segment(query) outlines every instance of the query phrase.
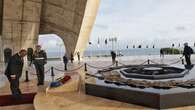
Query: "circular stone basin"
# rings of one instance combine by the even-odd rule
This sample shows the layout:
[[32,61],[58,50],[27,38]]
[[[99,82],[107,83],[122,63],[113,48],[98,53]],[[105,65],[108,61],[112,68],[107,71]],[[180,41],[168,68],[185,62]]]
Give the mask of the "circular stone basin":
[[[159,109],[167,109],[173,107],[177,107],[189,105],[195,105],[195,79],[193,74],[195,73],[195,68],[190,69],[183,69],[171,66],[165,65],[161,65],[152,64],[148,65],[128,65],[116,67],[108,68],[110,69],[104,69],[97,72],[102,75],[100,80],[98,76],[92,79],[87,79],[85,85],[86,94],[115,100],[125,102],[152,107]],[[178,79],[170,79],[172,78],[180,78]],[[159,80],[161,79],[169,79],[167,80]],[[148,78],[150,80],[144,80]]]
[[147,73],[145,74],[150,74],[154,75],[159,74],[163,72],[163,68],[155,67],[145,67],[147,68],[143,68],[143,72]]
[[185,69],[183,69],[175,67],[170,66],[154,65],[147,65],[143,66],[139,66],[135,67],[136,66],[131,67],[131,66],[127,68],[124,68],[120,69],[120,73],[122,73],[122,75],[128,78],[132,78],[147,79],[162,79],[177,78],[184,77],[187,72]]

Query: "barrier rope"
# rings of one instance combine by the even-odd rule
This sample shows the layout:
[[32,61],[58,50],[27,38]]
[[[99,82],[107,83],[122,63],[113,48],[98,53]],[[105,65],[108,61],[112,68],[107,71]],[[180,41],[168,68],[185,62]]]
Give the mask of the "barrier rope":
[[51,69],[50,67],[48,70],[43,73],[47,74]]
[[[38,74],[34,71],[30,71],[28,72],[32,75],[36,75]],[[51,69],[52,68],[48,68],[44,73],[45,74],[47,74]],[[31,67],[29,68],[33,69],[35,68]]]
[[56,71],[65,72],[71,72],[76,71],[82,68],[84,65],[83,64],[78,67],[74,69],[70,70],[62,70],[55,67],[53,67]]
[[[123,66],[127,66],[129,65],[119,62],[117,63],[120,64]],[[142,63],[137,65],[141,65],[140,66],[145,64],[149,61],[145,61]]]
[[95,69],[103,69],[111,67],[116,64],[114,62],[113,64],[103,67],[99,67],[88,64],[86,65],[88,66]]
[[123,66],[127,66],[127,65],[118,61],[118,65],[119,64]]
[[173,65],[178,63],[183,60],[181,59],[179,60],[178,60],[174,62],[167,64],[169,65]]
[[141,66],[147,63],[149,61],[144,61],[143,63],[139,64]]
[[[168,59],[169,62],[175,62],[175,60],[179,60],[177,59],[179,58],[176,59]],[[180,57],[179,59],[181,59],[182,61],[183,57],[182,60]],[[164,60],[164,59],[163,58],[163,60]]]
[[152,60],[148,60],[152,63],[155,64],[161,64],[159,63],[158,63]]
[[[77,68],[70,70],[63,70],[56,68],[58,67],[53,67],[56,71],[65,72],[72,72],[80,69],[85,65],[83,64],[81,65]],[[87,63],[85,64],[88,66],[95,69],[103,69],[111,67],[115,65],[116,63],[116,62],[112,64],[107,66],[101,67],[94,66]],[[150,62],[156,64],[161,64],[156,62],[156,61],[151,60],[147,60],[142,63],[138,65],[141,66],[147,63],[148,62]],[[171,65],[179,63],[182,59],[180,59],[176,61],[171,63],[165,65]],[[129,66],[126,64],[122,63],[118,61],[118,64],[120,64],[124,66]],[[46,74],[52,69],[50,68],[44,72]],[[33,74],[35,73],[31,71],[32,76],[33,75],[37,75],[38,74]],[[31,67],[31,68],[35,69],[32,67]],[[1,70],[0,72],[1,74]]]
[[[57,71],[63,72],[66,73],[74,72],[80,69],[81,69],[84,65],[86,69],[88,67],[86,66],[96,69],[105,69],[113,66],[118,63],[119,64],[123,65],[124,66],[129,66],[126,64],[122,63],[118,61],[112,64],[107,66],[101,67],[94,66],[87,63],[82,64],[78,67],[74,69],[70,70],[63,70],[56,68],[58,67],[53,67],[53,66],[45,71],[44,74],[46,74],[50,71],[53,71],[53,69]],[[162,64],[160,63],[159,63],[153,60],[147,59],[149,60],[147,60],[137,66],[141,66],[147,63],[148,64],[150,64],[150,62],[154,64]],[[167,65],[171,65],[176,64],[183,60],[184,59],[180,59],[178,60],[168,64],[164,64]],[[33,75],[37,75],[36,72],[32,71],[29,71],[29,73],[31,73]],[[28,68],[30,69],[31,68],[32,70],[35,68],[31,67]],[[0,73],[2,72],[3,73],[1,70]]]
[[[162,64],[160,63],[159,63],[153,60],[148,60],[146,61],[142,62],[144,63],[139,64],[139,66],[146,64],[148,62],[150,62],[154,64]],[[168,64],[164,64],[167,65],[173,65],[178,63],[184,59],[180,59],[178,60]],[[124,66],[129,66],[123,63],[119,62],[118,62],[118,64],[120,64]]]
[[[164,64],[167,65],[173,65],[178,63],[184,59],[180,59],[178,60],[168,64]],[[152,60],[149,61],[155,64],[161,64],[159,63],[158,63]]]

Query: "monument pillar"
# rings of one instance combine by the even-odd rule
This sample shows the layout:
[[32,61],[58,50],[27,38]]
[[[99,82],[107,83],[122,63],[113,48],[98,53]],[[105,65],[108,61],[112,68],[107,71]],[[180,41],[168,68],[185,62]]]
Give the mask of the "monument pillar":
[[39,34],[56,34],[62,38],[66,47],[68,55],[77,51],[79,51],[82,55],[88,43],[89,38],[95,19],[100,0],[0,0],[2,5],[1,10],[2,8],[2,13],[0,13],[2,16],[2,24],[0,21],[1,28],[2,26],[1,41],[3,43],[0,44],[1,48],[0,53],[1,55],[0,60],[4,59],[3,58],[3,52],[2,54],[4,48],[9,48],[13,50],[13,54],[17,52],[22,48],[26,49],[30,47],[34,47],[37,43]]
[[83,54],[86,49],[89,42],[90,35],[93,28],[98,11],[100,3],[100,0],[88,0],[87,3],[84,16],[83,21],[80,32],[76,46],[75,51],[76,52],[80,52],[81,56],[83,56]]
[[41,8],[42,4],[42,0],[4,0],[3,7],[2,34],[2,50],[5,48],[11,48],[13,52],[13,54],[17,52],[21,49],[26,49],[30,47],[34,47],[35,43],[37,43],[39,31],[40,20]]

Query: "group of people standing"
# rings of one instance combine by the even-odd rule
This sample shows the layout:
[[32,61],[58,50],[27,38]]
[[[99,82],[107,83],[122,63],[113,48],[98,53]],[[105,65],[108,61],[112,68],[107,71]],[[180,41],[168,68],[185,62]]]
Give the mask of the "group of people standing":
[[[27,54],[27,50],[23,49],[17,53],[12,56],[11,57],[8,62],[5,72],[5,74],[7,77],[10,83],[10,87],[12,94],[12,96],[16,99],[22,99],[22,94],[19,88],[19,80],[22,75],[22,73],[24,62],[24,58]],[[37,45],[35,51],[33,53],[32,62],[34,65],[36,70],[37,78],[37,86],[44,85],[44,66],[47,62],[47,55],[45,51],[43,50],[42,50],[40,45]]]
[[[179,58],[183,59],[181,58],[185,57],[186,65],[187,68],[191,68],[192,67],[191,58],[191,54],[195,53],[194,52],[193,50],[189,45],[188,47],[188,43],[184,43],[184,48],[182,56]],[[115,52],[116,51],[111,51],[110,55],[111,53],[111,56],[113,65],[116,61],[116,56],[117,56]],[[163,58],[164,58],[165,53],[163,49],[160,49],[160,57]]]

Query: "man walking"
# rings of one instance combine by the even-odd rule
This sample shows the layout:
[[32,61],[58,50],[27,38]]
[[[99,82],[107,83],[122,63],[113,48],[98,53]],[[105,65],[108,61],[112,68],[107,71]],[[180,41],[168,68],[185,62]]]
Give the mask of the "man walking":
[[183,55],[185,58],[187,66],[191,66],[192,65],[191,62],[191,54],[193,54],[193,52],[192,48],[188,46],[188,43],[184,43],[184,48]]
[[44,85],[44,66],[47,62],[47,55],[45,51],[43,50],[41,50],[41,46],[39,45],[37,45],[33,56],[34,58],[33,59],[33,63],[34,63],[37,75],[38,82],[37,85],[39,86],[40,85]]
[[80,63],[80,52],[77,52],[78,63]]
[[10,83],[10,87],[12,94],[12,95],[14,98],[20,100],[18,99],[22,99],[22,94],[19,88],[19,80],[22,74],[23,67],[24,61],[23,62],[23,57],[26,56],[27,52],[27,51],[23,49],[18,52],[20,53],[17,53],[11,57],[8,63],[7,67],[5,71],[5,75],[6,75]]
[[64,67],[65,72],[67,69],[68,60],[67,55],[64,55],[63,57]]
[[161,57],[164,58],[164,52],[162,48],[160,50],[160,59]]
[[113,51],[111,51],[112,63],[115,64],[116,60],[116,53]]

